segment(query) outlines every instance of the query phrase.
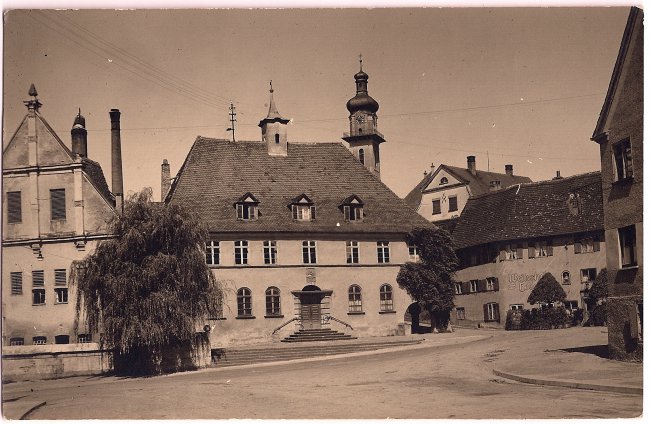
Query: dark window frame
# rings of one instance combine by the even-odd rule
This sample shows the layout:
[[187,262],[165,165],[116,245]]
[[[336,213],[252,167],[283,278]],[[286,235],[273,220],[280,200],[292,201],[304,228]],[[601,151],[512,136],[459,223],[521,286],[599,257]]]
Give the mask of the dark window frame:
[[8,224],[17,224],[22,223],[22,196],[21,191],[6,192],[7,198],[7,220]]
[[50,203],[51,221],[64,221],[67,219],[66,212],[66,195],[64,187],[63,189],[50,189]]

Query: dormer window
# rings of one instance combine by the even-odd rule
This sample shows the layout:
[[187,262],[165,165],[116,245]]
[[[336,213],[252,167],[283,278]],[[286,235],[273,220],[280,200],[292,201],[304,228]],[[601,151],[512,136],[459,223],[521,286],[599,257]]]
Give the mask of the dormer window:
[[446,177],[442,177],[439,184],[442,185],[444,185],[448,184],[448,179]]
[[237,219],[246,221],[251,220],[256,220],[258,216],[258,206],[260,202],[249,192],[244,195],[235,203],[237,214]]
[[316,214],[314,205],[310,198],[304,194],[303,194],[293,199],[290,205],[292,212],[292,216],[295,221],[311,221],[315,219]]
[[351,195],[343,201],[339,207],[342,209],[344,216],[345,220],[350,222],[354,222],[363,220],[364,215],[363,210],[363,202],[359,197],[355,195]]

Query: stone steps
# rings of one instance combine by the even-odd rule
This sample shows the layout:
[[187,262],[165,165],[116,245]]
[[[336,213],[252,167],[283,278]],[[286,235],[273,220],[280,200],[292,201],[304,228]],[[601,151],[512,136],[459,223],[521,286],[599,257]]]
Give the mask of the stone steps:
[[281,340],[282,342],[293,343],[297,342],[320,341],[326,341],[349,340],[356,339],[356,337],[333,330],[329,329],[324,329],[302,329]]

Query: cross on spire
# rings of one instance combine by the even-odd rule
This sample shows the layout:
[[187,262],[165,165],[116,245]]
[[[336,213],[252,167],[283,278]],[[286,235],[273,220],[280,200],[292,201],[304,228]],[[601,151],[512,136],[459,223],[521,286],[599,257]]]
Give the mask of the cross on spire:
[[272,85],[272,80],[270,80],[270,93],[273,93],[274,91]]
[[362,72],[362,54],[359,54],[360,72],[361,70]]

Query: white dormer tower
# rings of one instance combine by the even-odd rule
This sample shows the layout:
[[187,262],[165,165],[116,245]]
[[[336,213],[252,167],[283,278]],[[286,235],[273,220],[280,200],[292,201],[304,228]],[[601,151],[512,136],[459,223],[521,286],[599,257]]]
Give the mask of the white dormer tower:
[[287,156],[287,125],[290,120],[282,118],[278,111],[274,101],[272,84],[272,80],[270,83],[270,97],[269,110],[266,118],[260,121],[259,125],[262,130],[262,140],[267,144],[268,154],[272,156]]

